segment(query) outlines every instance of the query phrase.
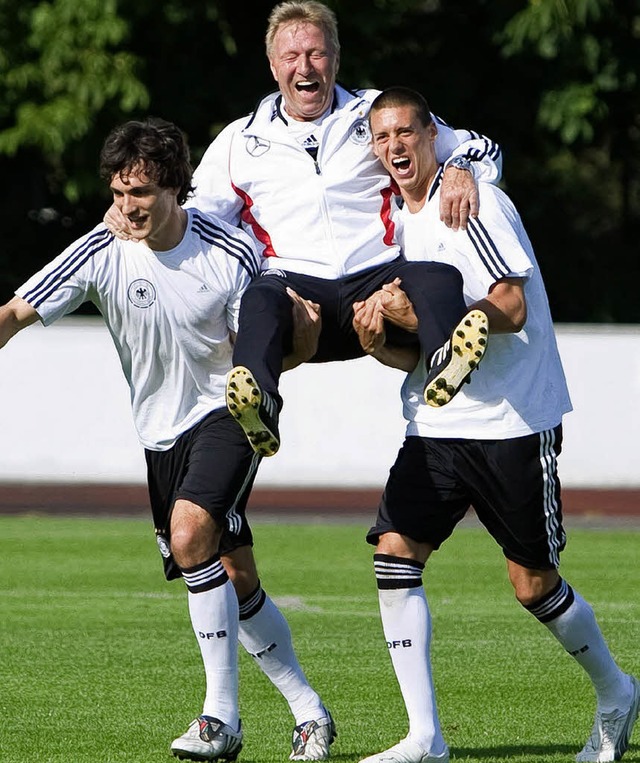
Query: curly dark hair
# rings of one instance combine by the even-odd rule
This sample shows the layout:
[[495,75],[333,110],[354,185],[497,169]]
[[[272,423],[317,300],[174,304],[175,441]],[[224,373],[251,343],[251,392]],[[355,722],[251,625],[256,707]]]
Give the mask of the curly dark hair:
[[144,121],[129,121],[115,128],[105,140],[100,156],[100,175],[109,184],[116,174],[123,178],[141,166],[150,179],[162,188],[178,188],[177,201],[182,206],[194,189],[192,182],[193,169],[190,163],[189,147],[182,131],[173,123],[157,118],[149,118]]

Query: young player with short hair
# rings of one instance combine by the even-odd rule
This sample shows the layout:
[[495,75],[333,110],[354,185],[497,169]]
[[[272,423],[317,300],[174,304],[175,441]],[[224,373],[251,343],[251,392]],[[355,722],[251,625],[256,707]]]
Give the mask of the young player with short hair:
[[540,270],[520,218],[506,194],[487,183],[479,188],[481,211],[465,230],[452,231],[441,222],[437,205],[443,175],[434,150],[437,128],[421,95],[405,88],[390,88],[374,100],[370,117],[374,149],[400,190],[405,203],[402,213],[405,253],[409,259],[446,261],[461,270],[468,309],[481,309],[489,318],[489,340],[482,364],[454,398],[441,407],[427,405],[422,396],[426,367],[417,354],[385,346],[384,319],[414,323],[413,307],[397,282],[354,308],[354,323],[364,349],[382,362],[410,371],[401,392],[408,433],[387,482],[376,520],[366,539],[376,547],[374,560],[383,630],[388,643],[405,645],[389,651],[409,716],[409,735],[390,749],[367,758],[361,763],[447,763],[450,755],[439,724],[430,665],[431,619],[421,576],[428,558],[449,537],[470,506],[501,547],[517,600],[552,634],[590,677],[598,701],[592,733],[576,760],[580,763],[603,763],[620,759],[626,750],[640,704],[640,682],[617,667],[589,605],[558,573],[559,556],[565,545],[557,464],[562,442],[562,417],[571,407]]

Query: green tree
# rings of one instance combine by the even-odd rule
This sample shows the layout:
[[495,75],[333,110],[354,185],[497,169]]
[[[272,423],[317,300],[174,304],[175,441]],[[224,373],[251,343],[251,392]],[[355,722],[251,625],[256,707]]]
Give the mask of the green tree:
[[640,31],[640,4],[633,0],[532,0],[514,16],[495,37],[509,61],[536,67],[539,86],[528,95],[536,104],[536,122],[544,149],[526,161],[522,180],[542,190],[544,196],[538,202],[538,232],[544,244],[545,259],[556,285],[571,283],[571,299],[564,298],[563,315],[569,320],[640,320],[640,311],[634,285],[640,275],[636,243],[640,229],[640,79],[637,66]]
[[[545,276],[556,321],[640,321],[635,285],[640,278],[636,241],[640,236],[640,91],[636,62],[640,29],[640,0],[326,0],[338,15],[342,48],[340,79],[347,87],[407,85],[425,93],[434,111],[454,125],[470,127],[501,142],[505,157],[505,187],[520,209]],[[223,125],[249,111],[259,97],[275,87],[264,54],[264,32],[274,0],[253,0],[250,5],[232,0],[136,0],[51,0],[47,2],[0,0],[0,172],[4,180],[5,246],[0,250],[1,286],[6,292],[101,217],[107,198],[97,176],[97,156],[106,133],[118,122],[151,114],[175,121],[188,134],[194,164]]]
[[[97,115],[109,104],[123,114],[148,104],[150,95],[136,74],[137,56],[120,48],[128,35],[127,24],[118,16],[116,0],[57,0],[16,4],[10,0],[2,0],[0,7],[1,48],[0,61],[0,154],[15,156],[20,148],[34,148],[43,155],[53,172],[61,173],[65,149],[86,136],[92,130]],[[82,185],[77,176],[66,176],[63,190],[70,200],[78,201]]]

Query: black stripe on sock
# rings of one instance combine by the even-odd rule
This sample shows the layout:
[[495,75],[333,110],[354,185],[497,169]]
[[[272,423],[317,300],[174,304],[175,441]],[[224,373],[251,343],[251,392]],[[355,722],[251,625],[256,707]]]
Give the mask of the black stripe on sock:
[[225,584],[229,578],[220,560],[218,553],[208,560],[191,568],[181,568],[181,572],[188,589],[191,593],[198,593],[213,589]]
[[555,619],[567,611],[569,607],[573,604],[575,598],[573,590],[569,584],[564,579],[560,578],[558,584],[548,593],[532,605],[524,605],[526,609],[538,619],[542,623],[547,623]]
[[249,619],[258,613],[263,606],[266,599],[266,594],[259,583],[255,590],[241,601],[239,603],[239,620],[241,621]]
[[378,553],[374,555],[374,569],[376,577],[377,586],[380,590],[403,589],[418,587],[422,586],[422,573],[425,565],[415,560]]

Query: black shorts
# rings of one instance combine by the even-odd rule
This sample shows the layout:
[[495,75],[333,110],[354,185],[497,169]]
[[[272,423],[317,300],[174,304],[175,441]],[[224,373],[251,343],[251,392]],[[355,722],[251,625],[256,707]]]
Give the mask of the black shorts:
[[170,553],[170,516],[176,500],[182,499],[190,501],[201,507],[211,515],[219,526],[224,528],[219,548],[222,555],[240,547],[253,544],[252,533],[245,515],[246,506],[261,458],[251,448],[243,431],[227,409],[214,410],[192,428],[180,436],[172,448],[166,451],[145,450],[148,484],[152,513],[158,545],[163,557],[166,579],[180,577],[180,572]]
[[[252,282],[250,289],[270,287],[284,292],[290,286],[301,296],[320,304],[322,311],[322,327],[317,352],[310,362],[324,362],[346,360],[363,356],[364,352],[353,326],[353,303],[365,300],[385,284],[390,283],[397,277],[401,278],[402,286],[414,304],[417,314],[424,318],[424,323],[440,324],[435,340],[429,337],[427,346],[439,346],[448,338],[452,329],[466,311],[460,274],[454,267],[443,263],[425,262],[408,262],[401,256],[395,260],[339,279],[327,279],[291,272],[276,274],[272,271],[264,271],[261,278]],[[385,322],[388,342],[401,346],[418,346],[418,336]],[[248,320],[261,321],[266,320],[263,313],[249,313]],[[242,330],[237,333],[242,341]],[[430,325],[431,331],[435,333],[434,326]],[[287,308],[291,313],[290,300]]]
[[396,260],[337,279],[327,279],[274,269],[265,271],[249,285],[242,298],[238,331],[233,354],[233,364],[249,367],[262,388],[277,397],[279,379],[284,358],[292,349],[293,313],[291,300],[285,289],[291,287],[302,297],[321,305],[322,326],[316,354],[309,362],[341,361],[361,357],[364,353],[353,325],[353,302],[365,300],[384,285],[399,277],[419,319],[417,335],[388,323],[384,324],[388,343],[401,346],[421,346],[427,355],[443,345],[460,319],[467,311],[463,296],[461,272],[448,264],[434,262],[408,262],[401,256]]
[[507,440],[474,440],[407,437],[391,470],[379,508],[376,523],[367,534],[367,541],[375,545],[384,532],[397,532],[417,542],[428,543],[437,549],[452,533],[471,505],[481,522],[500,546],[507,558],[529,569],[555,569],[559,563],[559,554],[565,548],[566,538],[562,523],[562,512],[556,459],[561,451],[562,429],[560,425],[552,430]]

